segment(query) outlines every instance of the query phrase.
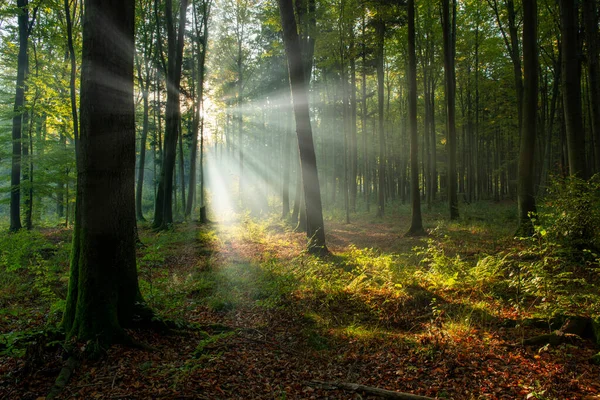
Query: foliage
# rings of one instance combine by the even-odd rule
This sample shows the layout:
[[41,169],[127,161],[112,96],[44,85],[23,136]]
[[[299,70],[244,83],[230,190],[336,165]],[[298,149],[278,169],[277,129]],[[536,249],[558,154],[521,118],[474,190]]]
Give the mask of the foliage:
[[548,240],[552,241],[568,250],[581,251],[585,250],[600,251],[600,175],[596,175],[587,181],[576,177],[555,178],[551,180],[547,195],[542,205],[538,216],[541,227],[540,233]]

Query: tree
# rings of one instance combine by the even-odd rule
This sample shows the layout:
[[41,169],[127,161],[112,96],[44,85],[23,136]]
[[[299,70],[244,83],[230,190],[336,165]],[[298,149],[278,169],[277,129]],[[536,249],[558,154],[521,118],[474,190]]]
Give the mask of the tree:
[[376,41],[375,59],[377,75],[378,121],[379,145],[379,158],[378,181],[378,203],[377,216],[383,217],[385,206],[385,183],[386,161],[386,150],[384,124],[384,53],[385,31],[385,21],[380,8],[377,14],[377,20],[375,21]]
[[198,10],[195,1],[193,5],[194,26],[196,47],[195,52],[196,64],[197,62],[195,97],[192,137],[189,178],[189,188],[185,214],[187,216],[191,215],[196,183],[196,165],[198,141],[198,132],[200,135],[200,183],[201,187],[200,192],[200,222],[203,223],[207,222],[206,209],[204,202],[204,168],[203,164],[204,148],[204,118],[201,114],[201,110],[203,106],[205,71],[205,64],[208,40],[208,22],[210,14],[211,4],[211,0],[206,0],[201,3],[200,10]]
[[11,180],[10,213],[10,231],[16,231],[21,229],[20,206],[21,198],[20,194],[22,144],[21,144],[25,98],[25,83],[28,66],[29,17],[28,0],[17,0],[17,7],[19,11],[18,19],[19,45],[15,100],[14,103],[14,116],[12,122],[12,157]]
[[538,70],[537,49],[537,0],[523,0],[523,48],[524,82],[522,122],[518,177],[518,205],[519,233],[528,235],[533,233],[533,228],[529,214],[536,211],[534,192],[534,168],[535,142],[537,131]]
[[293,107],[296,123],[296,128],[301,165],[302,180],[304,192],[306,212],[306,232],[308,240],[308,248],[309,252],[320,254],[327,252],[319,182],[317,168],[308,103],[308,99],[305,78],[305,71],[293,7],[292,0],[278,0],[285,50],[287,56]]
[[[152,81],[151,70],[151,60],[153,48],[152,44],[154,35],[154,30],[149,17],[150,11],[147,9],[151,7],[150,2],[139,2],[140,8],[141,22],[138,26],[138,30],[141,35],[141,43],[136,47],[141,49],[142,54],[136,58],[136,63],[140,90],[142,95],[143,113],[142,129],[139,146],[140,152],[138,167],[137,171],[136,200],[136,219],[139,221],[145,221],[142,203],[146,158],[146,149],[149,130],[149,113],[150,109],[149,102],[150,86]],[[142,73],[142,64],[143,68],[144,73]]]
[[583,10],[585,29],[585,34],[588,53],[586,58],[589,81],[591,116],[591,120],[594,144],[595,172],[600,174],[600,59],[600,52],[598,40],[598,24],[597,1],[591,0],[583,0]]
[[76,337],[79,341],[89,341],[89,349],[93,354],[112,343],[127,340],[123,327],[130,326],[142,303],[137,277],[134,234],[135,224],[134,184],[135,166],[135,125],[133,95],[134,0],[86,0],[83,25],[83,43],[81,93],[81,126],[77,164],[78,172],[78,191],[68,294],[63,323],[68,338]]
[[[446,126],[448,162],[447,177],[447,183],[448,197],[450,212],[450,219],[457,219],[459,216],[457,194],[456,166],[456,146],[455,107],[455,92],[456,88],[455,73],[455,54],[456,32],[456,0],[442,0],[442,18],[444,59],[445,81],[446,89],[445,93],[446,101]],[[450,1],[452,1],[452,9],[450,6]]]
[[408,63],[409,109],[410,151],[411,195],[411,206],[412,214],[411,225],[406,235],[412,236],[421,235],[425,233],[423,228],[421,212],[419,182],[417,119],[417,92],[416,69],[415,32],[415,0],[408,0]]
[[569,174],[586,180],[587,176],[585,150],[585,140],[582,119],[581,88],[581,67],[578,54],[579,50],[578,27],[578,9],[576,0],[560,0],[561,43],[562,83],[563,104],[565,121],[569,170]]
[[180,89],[184,41],[184,37],[187,9],[187,0],[181,0],[179,7],[179,25],[177,29],[173,20],[173,0],[167,0],[165,9],[168,41],[167,70],[167,101],[165,115],[166,121],[164,139],[164,154],[161,166],[160,175],[156,199],[153,227],[157,229],[166,229],[173,221],[173,180],[181,117],[180,104]]

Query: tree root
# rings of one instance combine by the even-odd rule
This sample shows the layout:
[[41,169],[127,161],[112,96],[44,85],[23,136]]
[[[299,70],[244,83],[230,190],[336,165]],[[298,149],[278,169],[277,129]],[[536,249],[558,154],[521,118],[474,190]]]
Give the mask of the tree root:
[[71,355],[67,360],[65,364],[61,370],[54,384],[50,389],[46,398],[48,400],[53,400],[63,391],[71,377],[75,369],[79,364],[79,362],[75,356]]
[[[573,343],[577,340],[586,339],[592,339],[596,344],[600,345],[600,317],[593,318],[574,316],[563,316],[559,317],[564,321],[561,328],[549,334],[540,335],[523,340],[523,345],[558,345],[564,343]],[[590,362],[600,365],[600,352],[590,359]]]
[[386,399],[411,400],[433,400],[433,398],[388,390],[359,384],[343,382],[332,382],[312,381],[310,382],[306,382],[307,385],[313,387],[326,390],[339,390],[339,389],[356,392],[362,392],[366,394],[380,397]]

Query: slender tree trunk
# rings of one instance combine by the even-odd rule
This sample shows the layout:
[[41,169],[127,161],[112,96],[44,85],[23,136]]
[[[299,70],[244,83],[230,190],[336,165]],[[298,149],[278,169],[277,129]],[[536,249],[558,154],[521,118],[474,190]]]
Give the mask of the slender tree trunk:
[[185,214],[186,206],[185,183],[185,164],[183,148],[183,133],[182,120],[180,117],[179,121],[178,132],[179,139],[178,137],[179,155],[179,170],[181,197],[182,210],[182,214]]
[[155,213],[153,227],[157,229],[166,229],[173,221],[173,180],[175,169],[179,124],[181,118],[179,92],[181,77],[185,24],[187,12],[187,0],[182,0],[180,4],[179,17],[179,28],[177,33],[173,21],[172,0],[167,0],[165,9],[167,26],[168,40],[167,91],[166,118],[163,156],[155,206]]
[[305,196],[308,246],[309,251],[315,253],[326,253],[325,237],[320,190],[309,111],[304,68],[301,54],[297,28],[291,0],[278,0],[283,32],[284,41],[288,64],[293,106],[295,115],[303,183]]
[[292,117],[291,113],[288,118],[286,112],[286,117],[287,123],[284,132],[285,136],[283,142],[282,157],[281,159],[283,163],[282,190],[282,219],[288,219],[290,212],[289,183],[290,179],[290,162],[292,157],[290,157],[291,143],[292,136],[291,131]]
[[379,154],[378,184],[378,204],[377,217],[383,217],[385,205],[385,183],[386,157],[385,153],[386,147],[385,141],[384,118],[384,42],[385,24],[382,16],[379,14],[376,24],[376,58],[375,58],[377,74],[378,113]]
[[363,14],[361,28],[362,26],[362,57],[361,80],[361,89],[362,93],[361,100],[361,131],[363,142],[363,172],[364,200],[366,204],[366,209],[368,213],[370,210],[370,177],[369,154],[367,136],[368,136],[367,119],[367,101],[366,78],[366,23],[365,19],[366,11],[363,7]]
[[[208,38],[208,21],[210,10],[210,5],[208,1],[203,3],[204,5],[201,22],[202,30],[201,32],[198,21],[199,17],[194,4],[194,15],[196,35],[197,73],[196,86],[196,98],[194,124],[191,149],[189,185],[187,205],[185,215],[187,216],[191,215],[193,204],[193,200],[196,189],[196,167],[198,140],[198,130],[203,124],[203,116],[201,112],[204,103],[203,99],[204,91],[205,63]],[[200,209],[205,208],[203,197],[204,184],[203,175],[201,175],[201,190]],[[203,128],[200,133],[202,151],[203,149]],[[202,163],[203,155],[201,150],[201,158],[200,168],[203,172],[203,165]],[[206,216],[203,222],[201,217],[201,223],[206,222]]]
[[591,101],[591,119],[594,145],[595,172],[600,174],[600,60],[600,54],[598,32],[598,25],[597,0],[583,0],[585,30],[587,49],[587,57],[586,57],[589,80],[589,86]]
[[534,180],[535,141],[537,133],[538,65],[537,46],[537,0],[523,0],[523,46],[524,80],[523,119],[520,146],[518,185],[518,201],[519,233],[529,235],[533,233],[533,226],[531,221],[530,214],[536,211],[535,201]]
[[455,106],[455,68],[454,64],[455,52],[455,39],[456,5],[455,0],[452,0],[452,9],[450,6],[450,0],[442,0],[442,18],[444,45],[444,65],[446,85],[446,91],[445,95],[446,99],[447,119],[447,148],[448,156],[447,187],[450,212],[450,219],[457,219],[459,216],[457,194],[456,167],[456,149]]
[[350,210],[355,213],[356,210],[356,203],[358,187],[357,188],[358,172],[358,154],[357,131],[357,108],[356,85],[356,63],[355,50],[354,29],[352,29],[352,34],[351,38],[349,59],[350,65],[350,116],[351,120],[350,127],[350,163],[351,167],[350,176]]
[[[142,94],[143,98],[143,114],[142,133],[140,141],[140,150],[139,163],[137,172],[136,201],[136,219],[139,221],[145,221],[143,214],[142,202],[144,177],[145,170],[146,148],[147,137],[149,129],[149,86],[150,80],[149,73],[147,72]],[[141,70],[139,75],[141,83]],[[146,63],[146,68],[150,67]]]
[[407,233],[410,236],[425,235],[422,222],[419,185],[418,156],[417,114],[417,91],[416,68],[415,35],[415,0],[408,0],[408,84],[409,90],[408,97],[408,112],[410,136],[410,158],[411,180],[411,208],[412,214],[411,225]]
[[19,49],[17,61],[17,68],[16,91],[14,106],[14,116],[12,122],[12,153],[11,176],[10,217],[10,231],[17,231],[22,228],[20,214],[21,190],[20,186],[21,182],[22,127],[22,123],[25,101],[25,83],[28,59],[28,33],[29,17],[28,0],[17,0],[17,6],[19,10],[18,20],[19,38]]

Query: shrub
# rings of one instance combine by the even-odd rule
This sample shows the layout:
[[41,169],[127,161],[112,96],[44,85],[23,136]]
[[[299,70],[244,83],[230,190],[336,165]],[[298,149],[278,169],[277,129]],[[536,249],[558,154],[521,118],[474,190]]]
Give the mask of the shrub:
[[545,200],[540,207],[539,220],[541,231],[548,240],[554,240],[567,250],[580,252],[586,249],[600,250],[600,175],[596,175],[587,181],[574,177],[570,177],[552,180]]

